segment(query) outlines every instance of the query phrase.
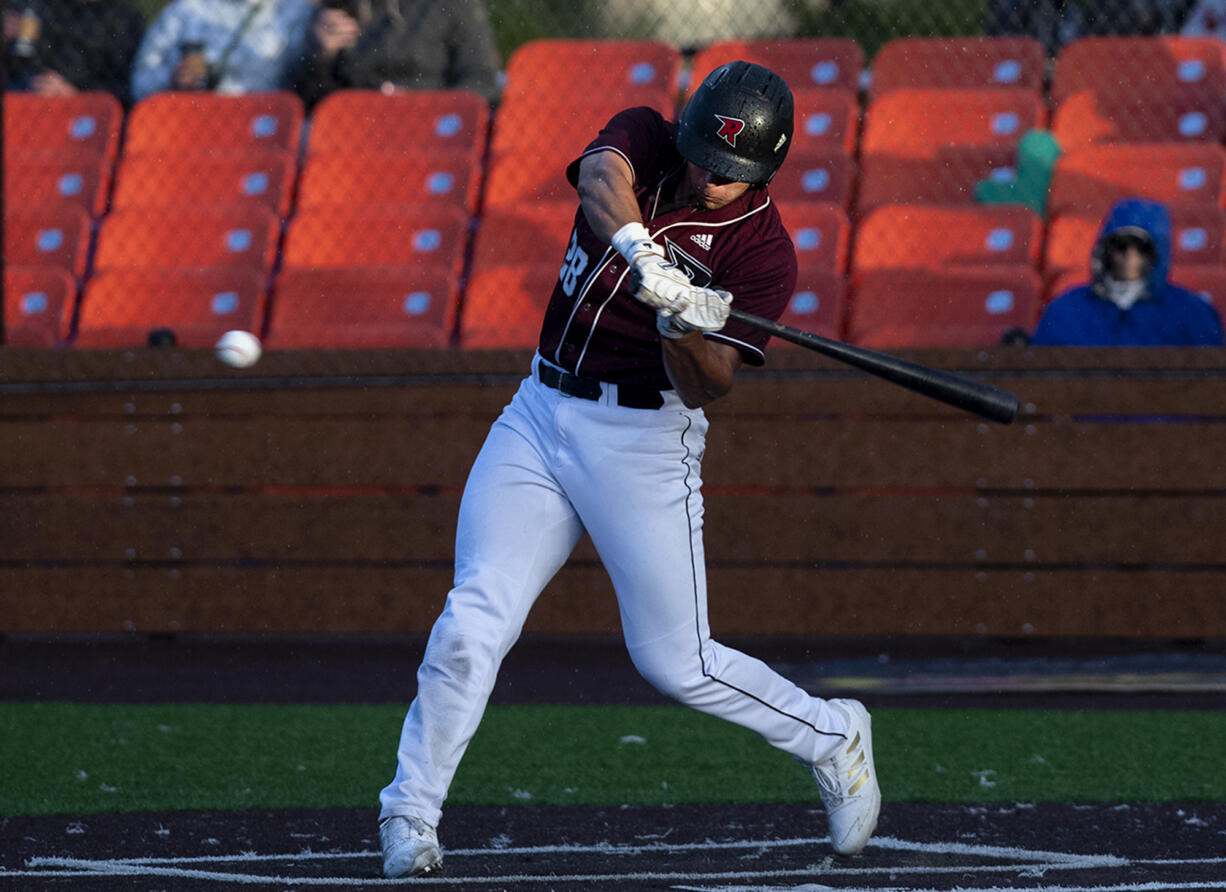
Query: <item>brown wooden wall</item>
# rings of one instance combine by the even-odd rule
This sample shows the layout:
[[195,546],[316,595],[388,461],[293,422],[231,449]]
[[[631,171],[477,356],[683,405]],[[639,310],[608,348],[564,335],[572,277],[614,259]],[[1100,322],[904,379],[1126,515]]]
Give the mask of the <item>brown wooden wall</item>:
[[[981,421],[804,352],[782,347],[764,371],[743,374],[733,394],[708,409],[712,423],[704,469],[713,630],[719,635],[1065,635],[1219,637],[1226,635],[1226,350],[1001,350],[909,353],[917,361],[973,373],[1022,395],[1024,415],[1011,427]],[[487,429],[528,366],[524,352],[270,352],[253,370],[230,372],[201,351],[59,352],[3,349],[0,364],[0,632],[191,631],[226,633],[425,633],[449,588],[455,514],[466,473]],[[528,630],[548,634],[613,634],[618,630],[613,591],[586,541],[539,601]]]

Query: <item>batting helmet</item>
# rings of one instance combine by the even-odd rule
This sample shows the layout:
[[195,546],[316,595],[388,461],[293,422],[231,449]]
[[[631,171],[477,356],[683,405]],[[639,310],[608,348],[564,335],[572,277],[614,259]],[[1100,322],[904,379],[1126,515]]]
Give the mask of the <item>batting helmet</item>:
[[783,79],[764,66],[744,61],[733,61],[712,71],[689,99],[680,116],[676,138],[677,149],[688,161],[719,176],[735,181],[763,185],[769,182],[784,161],[792,138],[794,110],[791,91]]

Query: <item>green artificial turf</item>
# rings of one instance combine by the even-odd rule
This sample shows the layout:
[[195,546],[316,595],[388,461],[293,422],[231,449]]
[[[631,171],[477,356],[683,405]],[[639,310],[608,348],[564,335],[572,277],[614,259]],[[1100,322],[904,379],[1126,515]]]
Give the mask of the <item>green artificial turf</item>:
[[[0,815],[147,810],[375,806],[378,790],[390,777],[403,710],[397,706],[150,705],[146,706],[0,703]],[[879,778],[887,801],[973,802],[1226,800],[1226,773],[1221,770],[1226,717],[1212,711],[1192,712],[878,709],[873,713]],[[816,801],[815,789],[804,768],[745,730],[680,707],[515,706],[490,708],[459,771],[450,804],[646,804],[755,801]]]

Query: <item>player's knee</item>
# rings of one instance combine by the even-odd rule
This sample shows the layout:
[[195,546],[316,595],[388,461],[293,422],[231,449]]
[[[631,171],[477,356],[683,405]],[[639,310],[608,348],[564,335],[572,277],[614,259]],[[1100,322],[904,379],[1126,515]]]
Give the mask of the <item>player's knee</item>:
[[630,650],[631,659],[640,675],[662,694],[687,705],[694,699],[705,680],[698,661],[681,658],[670,648],[639,648]]
[[452,684],[462,687],[481,683],[490,673],[495,672],[501,655],[500,638],[496,629],[489,627],[482,628],[464,617],[462,611],[452,610],[450,604],[436,622],[429,637],[422,671],[435,673],[449,680]]

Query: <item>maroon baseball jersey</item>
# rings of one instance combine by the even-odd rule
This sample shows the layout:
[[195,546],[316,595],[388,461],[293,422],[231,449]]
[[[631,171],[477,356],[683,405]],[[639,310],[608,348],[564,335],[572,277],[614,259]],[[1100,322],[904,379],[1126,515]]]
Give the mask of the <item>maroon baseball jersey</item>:
[[[638,107],[617,113],[566,171],[572,185],[577,183],[580,160],[593,152],[615,151],[628,162],[634,174],[634,188],[645,226],[670,260],[696,284],[729,290],[736,308],[774,320],[782,314],[794,290],[797,274],[796,250],[766,189],[751,188],[737,200],[717,210],[670,204],[687,166],[674,144],[675,125],[650,108]],[[576,374],[620,384],[639,384],[664,390],[671,388],[662,360],[654,310],[635,299],[630,290],[629,265],[615,249],[594,234],[580,207],[576,214],[569,245],[544,317],[539,346],[541,356]],[[722,330],[705,336],[737,347],[748,364],[762,365],[769,335],[731,320]]]

